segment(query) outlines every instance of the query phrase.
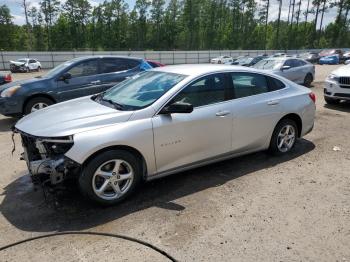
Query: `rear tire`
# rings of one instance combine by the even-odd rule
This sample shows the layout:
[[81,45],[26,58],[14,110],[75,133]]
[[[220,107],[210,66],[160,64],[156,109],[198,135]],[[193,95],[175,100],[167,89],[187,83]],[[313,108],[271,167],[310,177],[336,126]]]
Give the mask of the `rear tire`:
[[44,108],[53,104],[55,103],[50,99],[45,97],[36,97],[31,99],[25,104],[24,111],[24,115],[27,115],[37,110]]
[[41,71],[41,67],[40,66],[37,68],[37,72],[40,72]]
[[303,85],[306,87],[310,87],[312,82],[313,82],[313,77],[309,72],[305,77]]
[[332,105],[336,105],[340,103],[340,100],[338,99],[336,99],[325,97],[324,98],[327,104]]
[[142,161],[131,153],[124,150],[111,150],[102,153],[93,158],[83,169],[78,181],[80,190],[83,195],[90,200],[100,205],[107,206],[114,205],[123,201],[133,193],[142,180]]
[[291,151],[294,146],[298,136],[298,130],[297,125],[295,121],[290,119],[282,119],[276,126],[273,133],[270,143],[269,150],[270,153],[274,155],[283,155]]

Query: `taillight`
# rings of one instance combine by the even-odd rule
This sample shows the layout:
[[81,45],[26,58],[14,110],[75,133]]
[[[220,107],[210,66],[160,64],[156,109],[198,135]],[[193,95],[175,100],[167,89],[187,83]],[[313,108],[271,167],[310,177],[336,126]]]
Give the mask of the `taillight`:
[[4,81],[7,82],[11,82],[12,80],[11,74],[7,74],[6,76],[5,74]]
[[310,94],[309,92],[309,96],[311,100],[315,103],[316,103],[316,97],[315,93],[311,92]]

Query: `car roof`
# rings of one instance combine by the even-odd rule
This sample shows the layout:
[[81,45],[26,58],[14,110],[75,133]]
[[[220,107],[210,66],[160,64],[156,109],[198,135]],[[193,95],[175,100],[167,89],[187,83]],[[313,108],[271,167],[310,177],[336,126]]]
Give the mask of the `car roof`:
[[141,58],[127,56],[123,56],[107,55],[103,55],[101,56],[87,56],[77,57],[70,60],[68,61],[75,61],[73,62],[80,61],[81,61],[94,58],[121,58],[126,59],[137,60],[139,61],[143,59]]
[[152,69],[152,70],[157,71],[184,75],[195,76],[193,77],[198,76],[209,73],[213,73],[223,71],[221,72],[230,71],[242,71],[257,72],[259,71],[248,67],[236,66],[232,65],[214,64],[185,64],[183,65],[171,65],[164,67]]

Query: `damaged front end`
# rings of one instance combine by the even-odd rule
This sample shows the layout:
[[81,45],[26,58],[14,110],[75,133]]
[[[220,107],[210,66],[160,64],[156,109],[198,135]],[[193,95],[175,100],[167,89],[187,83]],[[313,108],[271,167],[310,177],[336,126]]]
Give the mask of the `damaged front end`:
[[18,130],[16,130],[21,136],[24,152],[21,157],[26,161],[33,183],[38,184],[49,183],[52,185],[58,184],[69,178],[74,178],[80,171],[80,165],[72,160],[66,157],[65,153],[73,146],[74,142],[72,136],[50,138],[46,137],[36,137],[22,132]]

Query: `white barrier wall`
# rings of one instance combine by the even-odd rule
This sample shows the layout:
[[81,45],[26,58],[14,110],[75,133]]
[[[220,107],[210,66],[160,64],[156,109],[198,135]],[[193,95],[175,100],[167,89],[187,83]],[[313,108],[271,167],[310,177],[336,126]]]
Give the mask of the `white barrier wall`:
[[[0,51],[0,70],[9,70],[9,61],[27,57],[38,59],[41,63],[43,68],[46,69],[52,68],[66,61],[77,57],[88,56],[113,55],[139,57],[160,62],[167,65],[174,64],[187,64],[208,63],[213,58],[223,55],[235,57],[242,55],[250,55],[254,56],[266,53],[270,55],[279,52],[285,52],[280,50],[208,50],[204,51],[95,51],[89,51],[77,52],[73,51],[61,52],[10,52]],[[307,50],[288,50],[287,53],[292,54],[305,52]]]

